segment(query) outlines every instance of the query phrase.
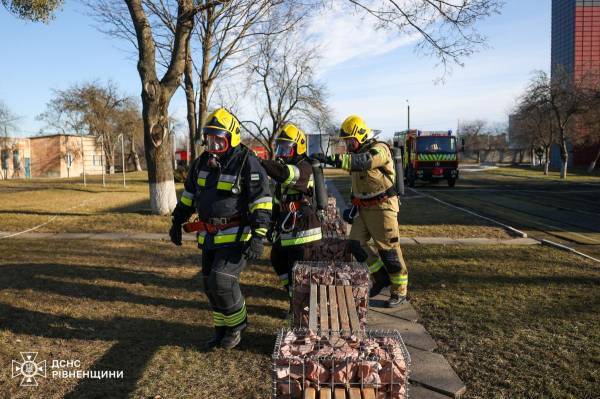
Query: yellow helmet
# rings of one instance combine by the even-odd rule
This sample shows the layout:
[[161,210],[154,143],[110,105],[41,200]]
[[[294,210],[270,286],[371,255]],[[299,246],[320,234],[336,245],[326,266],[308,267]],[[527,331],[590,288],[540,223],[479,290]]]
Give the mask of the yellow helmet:
[[[281,128],[277,134],[275,142],[282,142],[277,144],[279,148],[276,151],[276,155],[284,156],[299,155],[305,154],[307,150],[307,142],[305,133],[293,124],[289,123]],[[294,144],[296,149],[294,154],[290,155],[290,151],[287,151],[287,149],[291,149]],[[287,146],[281,145],[288,141],[291,144]],[[280,150],[283,153],[277,154]]]
[[365,142],[369,135],[371,131],[371,129],[367,127],[363,119],[359,116],[355,115],[351,115],[345,119],[341,126],[340,131],[340,138],[345,139],[354,138],[361,144]]
[[207,116],[205,124],[203,128],[203,133],[205,136],[210,135],[223,136],[223,135],[227,136],[230,147],[235,147],[240,144],[241,138],[240,123],[236,117],[224,108],[219,108]]

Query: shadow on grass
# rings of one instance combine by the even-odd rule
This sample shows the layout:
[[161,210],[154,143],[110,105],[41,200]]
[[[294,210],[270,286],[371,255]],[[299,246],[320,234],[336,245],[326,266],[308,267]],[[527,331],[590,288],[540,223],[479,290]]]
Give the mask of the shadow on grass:
[[[110,320],[99,320],[81,319],[55,315],[13,307],[5,304],[0,304],[0,328],[9,330],[16,334],[24,334],[48,338],[117,341],[107,352],[90,366],[88,370],[109,371],[123,371],[123,379],[112,379],[110,383],[101,379],[80,379],[74,390],[64,396],[65,398],[118,397],[126,397],[135,390],[137,382],[145,371],[155,352],[162,346],[178,346],[184,348],[196,348],[202,345],[200,337],[211,337],[212,328],[201,326],[191,327],[187,324],[135,318],[114,318]],[[246,331],[243,338],[253,345],[243,345],[240,350],[263,354],[269,351],[273,340],[270,335]]]
[[[192,308],[190,309],[212,310],[208,303],[201,301],[154,297],[132,293],[125,288],[104,285],[95,283],[98,279],[157,286],[157,287],[182,288],[192,291],[198,291],[202,289],[201,285],[187,279],[176,279],[145,272],[134,272],[106,267],[86,266],[75,266],[63,264],[31,265],[15,264],[2,265],[3,274],[0,280],[0,289],[18,289],[25,290],[32,289],[39,292],[43,292],[76,298],[110,302],[119,301],[144,305],[161,306],[177,309]],[[248,309],[252,313],[270,316],[274,314],[281,313],[281,309],[266,305],[256,306],[248,304]],[[241,284],[243,293],[251,292],[255,296],[262,296],[271,294],[264,292],[267,288],[251,285],[245,285]],[[72,278],[85,278],[91,282],[69,282],[60,279],[65,277]]]

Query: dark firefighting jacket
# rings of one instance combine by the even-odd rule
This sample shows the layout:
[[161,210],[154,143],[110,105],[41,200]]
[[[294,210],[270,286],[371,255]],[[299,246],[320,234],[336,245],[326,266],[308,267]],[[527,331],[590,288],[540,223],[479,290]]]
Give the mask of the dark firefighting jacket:
[[[210,224],[226,224],[232,221],[239,221],[239,225],[235,226],[213,233],[202,231],[198,232],[198,245],[205,249],[209,249],[221,246],[250,240],[252,236],[264,237],[270,224],[272,209],[272,199],[266,173],[257,157],[244,146],[239,146],[220,159],[221,168],[211,168],[208,164],[210,154],[206,152],[193,161],[184,185],[185,189],[173,214],[175,219],[186,221],[196,211],[199,219]],[[238,174],[240,178],[240,190],[236,194],[235,185]]]
[[261,161],[267,173],[276,183],[275,188],[273,214],[273,220],[276,233],[276,241],[279,241],[281,246],[287,246],[302,245],[322,239],[321,225],[316,214],[313,196],[314,180],[311,163],[307,157],[303,156],[296,162],[282,163],[278,161],[266,160]]

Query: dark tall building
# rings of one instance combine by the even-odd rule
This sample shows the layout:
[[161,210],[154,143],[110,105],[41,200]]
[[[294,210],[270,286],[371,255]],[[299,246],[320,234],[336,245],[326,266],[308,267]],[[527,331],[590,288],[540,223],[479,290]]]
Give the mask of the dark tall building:
[[553,72],[562,67],[576,78],[582,78],[592,70],[600,71],[600,0],[552,0],[552,39],[551,64]]

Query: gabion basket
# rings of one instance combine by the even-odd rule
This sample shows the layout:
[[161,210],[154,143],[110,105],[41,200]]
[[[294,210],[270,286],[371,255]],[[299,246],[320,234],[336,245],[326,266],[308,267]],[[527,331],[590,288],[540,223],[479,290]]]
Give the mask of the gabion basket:
[[330,286],[351,286],[361,330],[366,327],[369,300],[368,296],[369,288],[369,273],[367,265],[363,263],[355,262],[323,261],[319,262],[296,262],[293,268],[292,277],[292,327],[309,329],[310,296],[311,284]]
[[361,337],[320,336],[306,329],[294,329],[279,331],[272,358],[273,398],[282,399],[303,398],[304,390],[311,389],[318,391],[327,388],[333,392],[338,388],[347,393],[351,389],[365,390],[372,389],[378,399],[408,399],[408,383],[410,364],[410,356],[398,330],[367,330]]

